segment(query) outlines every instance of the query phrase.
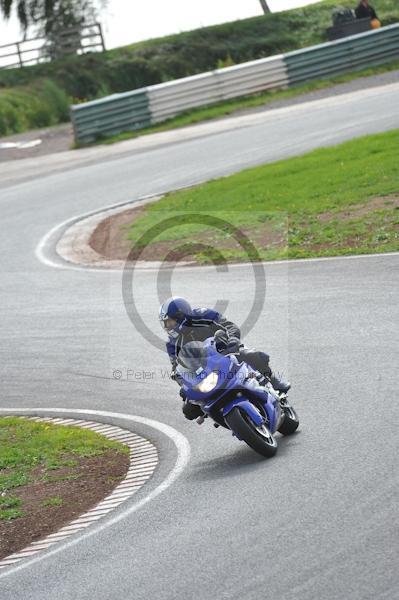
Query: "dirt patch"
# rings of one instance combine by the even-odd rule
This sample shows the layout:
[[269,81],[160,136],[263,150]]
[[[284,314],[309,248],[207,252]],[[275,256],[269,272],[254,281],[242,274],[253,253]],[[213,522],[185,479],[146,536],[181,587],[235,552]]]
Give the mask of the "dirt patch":
[[[10,490],[9,494],[22,500],[21,509],[25,515],[10,521],[0,521],[0,559],[19,551],[32,542],[39,540],[56,531],[93,507],[111,492],[126,475],[129,465],[129,455],[123,453],[116,450],[108,450],[100,456],[82,458],[74,455],[70,457],[77,465],[46,471],[40,468],[35,469],[34,476],[39,477],[39,481]],[[61,499],[62,503],[58,505],[43,506],[50,499]]]
[[129,225],[146,213],[146,207],[140,207],[127,210],[107,218],[98,225],[90,237],[89,244],[98,254],[108,259],[112,259],[125,260],[129,253],[132,243],[124,238]]
[[399,195],[391,195],[374,198],[363,204],[350,206],[345,210],[337,212],[329,211],[318,215],[319,222],[328,222],[334,220],[346,221],[354,218],[358,218],[366,215],[373,211],[399,207]]
[[[126,260],[129,255],[130,260],[157,261],[172,263],[178,263],[183,261],[187,264],[198,263],[198,254],[209,256],[212,262],[223,262],[223,256],[218,253],[224,250],[235,251],[244,251],[239,242],[230,236],[225,236],[216,230],[207,230],[196,234],[193,240],[186,239],[155,242],[144,248],[140,248],[136,252],[132,252],[131,241],[126,239],[127,229],[139,218],[144,215],[147,210],[146,206],[135,209],[130,209],[107,218],[98,225],[90,237],[89,246],[104,258],[110,260]],[[261,226],[245,227],[240,228],[243,240],[248,237],[256,248],[282,247],[286,245],[286,236],[273,228],[272,224],[266,223]],[[248,255],[244,258],[248,261]]]

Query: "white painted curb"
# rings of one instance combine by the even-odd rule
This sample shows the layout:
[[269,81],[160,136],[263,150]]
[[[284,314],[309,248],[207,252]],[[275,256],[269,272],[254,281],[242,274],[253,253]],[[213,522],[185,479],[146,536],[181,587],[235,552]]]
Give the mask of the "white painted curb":
[[95,251],[89,244],[92,235],[100,223],[109,217],[159,200],[163,196],[155,196],[134,202],[131,202],[115,208],[105,209],[95,214],[80,220],[68,228],[57,244],[56,247],[56,253],[64,260],[75,265],[115,269],[122,270],[125,264],[125,260],[110,260]]
[[[73,217],[55,226],[43,236],[37,245],[35,251],[36,257],[41,263],[55,268],[101,272],[122,272],[126,261],[117,260],[110,261],[92,249],[89,243],[92,234],[100,222],[113,214],[117,214],[133,208],[137,208],[161,199],[168,192],[161,192],[157,194],[145,196],[132,202],[124,202],[112,205]],[[136,261],[135,268],[145,270],[158,270],[161,264],[160,262]],[[179,191],[193,187],[202,183],[201,179],[189,185],[178,187],[173,191]],[[50,255],[53,249],[63,262],[54,260]]]

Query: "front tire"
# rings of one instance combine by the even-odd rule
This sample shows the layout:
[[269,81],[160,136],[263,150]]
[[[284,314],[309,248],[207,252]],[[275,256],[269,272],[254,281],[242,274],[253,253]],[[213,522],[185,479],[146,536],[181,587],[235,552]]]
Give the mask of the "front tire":
[[277,443],[274,437],[265,425],[258,427],[251,421],[245,412],[240,410],[239,407],[235,407],[225,418],[225,420],[231,430],[235,433],[254,450],[263,456],[269,458],[275,455],[277,450]]
[[281,425],[277,430],[283,435],[292,435],[297,429],[299,425],[299,419],[295,409],[287,404],[282,407],[284,415],[284,419]]

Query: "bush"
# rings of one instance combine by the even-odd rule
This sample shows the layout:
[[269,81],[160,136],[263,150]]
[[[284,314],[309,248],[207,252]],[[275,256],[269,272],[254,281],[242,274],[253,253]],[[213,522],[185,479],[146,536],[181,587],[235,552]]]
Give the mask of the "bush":
[[69,121],[69,100],[65,92],[61,89],[52,81],[48,80],[44,80],[39,84],[26,87],[18,87],[0,90],[0,135],[5,135],[22,132],[31,129],[49,126]]
[[40,94],[42,99],[45,100],[46,104],[51,107],[51,112],[54,118],[58,122],[64,122],[69,120],[69,113],[70,101],[64,90],[59,87],[51,80],[44,80],[42,84],[41,92]]

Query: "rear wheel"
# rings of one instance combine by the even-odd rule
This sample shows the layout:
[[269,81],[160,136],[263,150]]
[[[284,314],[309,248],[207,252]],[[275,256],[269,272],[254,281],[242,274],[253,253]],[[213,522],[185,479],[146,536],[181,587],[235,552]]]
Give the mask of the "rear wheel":
[[283,435],[290,435],[294,433],[297,429],[299,425],[299,419],[297,414],[294,408],[287,404],[282,405],[282,410],[284,414],[284,419],[281,425],[277,430]]
[[235,407],[225,418],[225,420],[232,431],[235,433],[254,450],[263,456],[268,457],[274,456],[277,450],[277,442],[265,424],[258,426],[254,423],[244,411],[241,411],[239,407]]

